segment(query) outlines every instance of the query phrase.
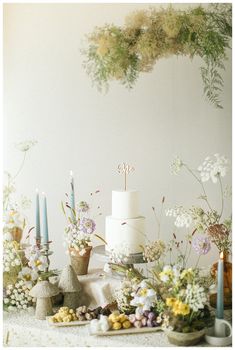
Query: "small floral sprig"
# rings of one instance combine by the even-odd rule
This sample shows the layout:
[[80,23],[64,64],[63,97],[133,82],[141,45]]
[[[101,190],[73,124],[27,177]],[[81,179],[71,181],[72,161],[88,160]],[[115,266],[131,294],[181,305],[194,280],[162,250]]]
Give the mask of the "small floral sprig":
[[35,298],[31,297],[29,293],[30,292],[31,286],[24,281],[26,280],[20,279],[14,284],[10,284],[5,288],[4,293],[3,304],[5,309],[8,311],[25,310],[32,307],[35,303],[36,302]]
[[124,243],[116,246],[111,249],[109,249],[109,259],[111,263],[118,264],[125,264],[127,263],[130,256],[130,250],[128,246]]
[[214,243],[217,248],[218,248],[219,252],[224,252],[230,255],[232,247],[232,242],[230,234],[230,229],[223,224],[216,224],[211,226],[210,226],[207,231],[208,236],[211,238],[212,243]]
[[21,258],[19,252],[19,251],[21,248],[19,243],[15,241],[7,241],[6,239],[3,243],[3,271],[5,272],[9,272],[13,269],[12,268],[20,267],[22,265]]
[[26,249],[26,257],[28,260],[28,265],[35,273],[46,272],[49,266],[48,263],[47,257],[44,255],[43,254],[41,249],[36,245],[33,245]]
[[164,242],[165,241],[159,240],[155,241],[150,243],[143,246],[143,257],[145,261],[149,262],[153,262],[158,260],[162,257],[166,250],[166,246]]
[[120,288],[116,289],[115,292],[115,297],[117,304],[119,312],[120,311],[124,313],[129,314],[134,312],[136,307],[130,304],[130,302],[132,299],[132,294],[136,288],[136,282],[133,278],[133,280],[123,280],[122,284],[121,284]]

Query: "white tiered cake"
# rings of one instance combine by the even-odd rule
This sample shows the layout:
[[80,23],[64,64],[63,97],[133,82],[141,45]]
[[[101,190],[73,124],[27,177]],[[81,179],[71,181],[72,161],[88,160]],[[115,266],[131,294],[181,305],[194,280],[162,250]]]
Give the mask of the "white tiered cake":
[[113,249],[117,249],[124,244],[128,249],[130,254],[134,254],[139,253],[142,251],[140,246],[145,244],[145,217],[139,215],[139,192],[134,190],[127,191],[112,191],[112,216],[106,216],[106,232],[105,237],[107,244],[106,249],[109,251]]

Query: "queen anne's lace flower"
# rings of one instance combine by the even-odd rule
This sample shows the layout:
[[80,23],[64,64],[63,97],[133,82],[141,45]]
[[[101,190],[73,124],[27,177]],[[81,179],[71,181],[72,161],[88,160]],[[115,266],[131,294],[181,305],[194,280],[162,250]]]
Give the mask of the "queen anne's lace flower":
[[178,207],[167,209],[165,213],[166,213],[166,216],[171,216],[175,218],[175,222],[174,223],[175,226],[180,228],[184,227],[189,228],[192,222],[192,218],[190,214],[186,209],[181,206],[178,206]]
[[190,307],[194,312],[196,312],[200,309],[203,309],[207,301],[207,298],[205,293],[204,288],[197,284],[194,285],[188,284],[185,293],[185,301]]
[[206,157],[203,163],[198,168],[199,173],[200,171],[200,175],[202,182],[210,181],[209,180],[211,179],[213,183],[217,183],[218,179],[219,176],[223,177],[227,174],[227,169],[228,159],[223,156],[218,155],[220,154],[216,154],[214,155],[215,159],[211,159],[211,157]]
[[15,147],[19,150],[23,152],[26,152],[36,144],[38,142],[35,140],[25,140],[27,141],[20,142],[15,144]]
[[181,159],[177,156],[176,156],[173,161],[171,165],[170,166],[171,173],[175,175],[179,175],[178,174],[183,166],[183,163]]

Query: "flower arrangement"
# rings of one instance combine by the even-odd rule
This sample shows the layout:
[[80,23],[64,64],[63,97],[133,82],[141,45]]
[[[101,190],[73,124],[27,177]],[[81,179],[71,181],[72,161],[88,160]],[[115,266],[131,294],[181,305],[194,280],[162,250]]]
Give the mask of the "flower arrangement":
[[182,269],[178,266],[165,266],[159,274],[159,276],[161,283],[160,287],[163,293],[162,296],[164,298],[166,307],[165,312],[169,317],[169,323],[173,330],[185,333],[197,331],[205,327],[210,319],[210,313],[207,304],[207,291],[204,286],[200,283],[200,279],[198,275],[198,270],[190,268],[188,269]]
[[[62,204],[62,209],[67,219],[68,223],[67,227],[65,229],[65,241],[68,247],[76,250],[82,257],[86,252],[87,248],[92,247],[92,239],[95,234],[94,233],[96,226],[95,221],[90,218],[90,207],[88,203],[84,201],[80,201],[75,210],[72,210],[66,201],[66,206],[69,210],[70,215],[67,217],[63,203]],[[98,191],[95,192],[98,193]]]
[[219,71],[225,69],[223,63],[226,58],[226,51],[230,44],[232,33],[232,10],[230,4],[211,4],[206,8],[199,6],[186,10],[178,10],[171,6],[165,9],[157,10],[153,9],[136,11],[128,16],[123,27],[112,25],[107,25],[97,28],[88,36],[89,46],[84,52],[86,59],[84,63],[87,72],[100,90],[104,85],[107,89],[109,80],[117,80],[129,88],[133,87],[141,72],[148,72],[152,70],[157,60],[172,55],[182,55],[192,58],[199,55],[205,63],[201,68],[201,73],[204,86],[204,92],[209,101],[218,108],[222,108],[218,93],[222,90],[223,80]]
[[126,271],[126,280],[122,285],[117,295],[117,301],[119,310],[128,314],[130,322],[136,327],[156,327],[161,326],[164,328],[173,330],[184,333],[188,333],[203,329],[210,323],[212,319],[207,304],[208,285],[204,283],[204,279],[200,275],[198,268],[190,268],[186,269],[178,265],[166,265],[161,268],[159,264],[159,269],[153,268],[150,271],[150,275],[147,279],[144,274],[134,268],[122,265],[111,265],[115,270]]
[[[171,170],[173,174],[178,175],[183,168],[201,185],[202,193],[199,198],[204,202],[205,206],[193,206],[188,209],[180,206],[166,210],[166,215],[174,218],[174,223],[176,227],[180,228],[184,227],[188,228],[192,226],[196,230],[200,233],[207,234],[207,238],[199,238],[193,242],[196,250],[201,251],[201,254],[205,254],[210,248],[210,240],[219,250],[229,254],[231,251],[231,231],[232,221],[231,217],[223,218],[224,204],[225,199],[228,197],[228,190],[224,190],[222,177],[223,179],[226,175],[228,170],[228,159],[224,156],[216,154],[212,157],[206,157],[202,164],[195,170],[192,169],[178,157],[176,157],[171,165]],[[221,209],[213,208],[207,195],[204,184],[210,180],[214,185],[219,184],[221,200]],[[204,246],[204,251],[201,247]]]

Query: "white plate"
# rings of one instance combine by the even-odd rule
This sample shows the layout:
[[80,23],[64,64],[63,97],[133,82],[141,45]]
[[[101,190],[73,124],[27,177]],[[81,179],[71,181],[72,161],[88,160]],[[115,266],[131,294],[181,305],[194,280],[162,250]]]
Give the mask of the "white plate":
[[63,322],[55,322],[55,323],[51,321],[51,317],[53,316],[50,316],[46,318],[48,323],[50,326],[61,327],[76,326],[80,326],[85,325],[90,323],[91,322],[87,320],[85,321],[79,321]]
[[96,332],[93,332],[90,328],[90,335],[102,336],[106,336],[128,334],[132,334],[147,333],[159,331],[163,331],[161,327],[144,327],[140,328],[132,327],[131,328],[125,329],[115,330],[111,330],[104,332],[100,331]]

